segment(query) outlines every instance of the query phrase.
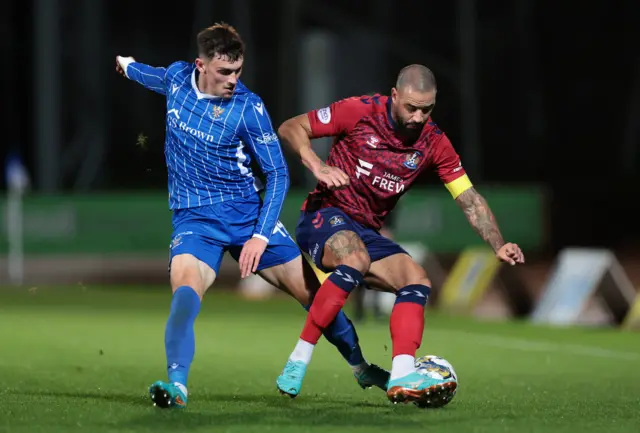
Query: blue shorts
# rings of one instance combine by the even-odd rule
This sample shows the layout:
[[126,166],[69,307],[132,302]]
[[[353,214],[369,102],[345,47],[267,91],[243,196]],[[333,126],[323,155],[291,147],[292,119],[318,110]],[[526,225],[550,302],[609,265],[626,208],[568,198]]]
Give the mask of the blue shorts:
[[331,272],[322,266],[324,246],[327,240],[335,233],[344,230],[353,231],[360,237],[366,247],[372,262],[400,253],[407,254],[405,250],[391,240],[381,235],[378,231],[364,226],[354,221],[341,210],[330,207],[311,212],[302,212],[296,228],[296,240],[301,250],[307,252],[317,267],[324,272]]
[[[182,254],[191,254],[209,266],[218,274],[224,253],[228,251],[234,259],[238,260],[244,243],[252,237],[255,228],[262,203],[260,196],[256,195],[252,197],[236,199],[218,204],[186,209],[178,209],[174,211],[172,219],[173,225],[173,232],[170,247],[170,262],[174,256]],[[258,271],[291,261],[300,255],[301,251],[279,220],[257,267]]]

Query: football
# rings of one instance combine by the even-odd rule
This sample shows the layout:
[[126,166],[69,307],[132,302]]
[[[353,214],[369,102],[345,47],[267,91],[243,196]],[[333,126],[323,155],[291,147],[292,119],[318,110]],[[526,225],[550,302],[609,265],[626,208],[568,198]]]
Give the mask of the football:
[[455,386],[439,394],[437,398],[431,401],[416,403],[417,406],[423,408],[433,408],[442,407],[451,402],[455,395],[458,387],[458,377],[451,363],[445,359],[435,355],[426,355],[416,359],[415,366],[419,374],[425,375],[433,378],[442,379],[449,379],[455,383]]

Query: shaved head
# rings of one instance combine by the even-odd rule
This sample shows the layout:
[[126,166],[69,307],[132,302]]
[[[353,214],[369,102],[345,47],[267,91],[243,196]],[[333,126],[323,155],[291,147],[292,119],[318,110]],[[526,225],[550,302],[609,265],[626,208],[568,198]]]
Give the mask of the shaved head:
[[421,134],[424,127],[427,123],[435,105],[437,89],[435,77],[432,71],[423,65],[414,64],[405,67],[399,72],[395,87],[391,92],[391,115],[396,125],[396,129],[399,134],[411,140],[417,139]]
[[410,89],[417,92],[427,92],[435,90],[437,89],[435,76],[431,70],[425,66],[417,64],[413,64],[403,68],[398,75],[396,83],[396,89],[399,91],[409,90]]

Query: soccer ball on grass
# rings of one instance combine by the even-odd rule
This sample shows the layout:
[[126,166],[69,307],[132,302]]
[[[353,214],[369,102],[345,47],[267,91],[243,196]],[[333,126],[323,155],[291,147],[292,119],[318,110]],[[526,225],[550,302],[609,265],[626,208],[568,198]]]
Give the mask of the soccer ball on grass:
[[418,373],[430,377],[440,379],[449,379],[455,382],[456,386],[450,391],[446,391],[433,400],[426,403],[420,402],[415,403],[418,407],[425,408],[435,408],[442,407],[450,403],[456,393],[458,385],[458,377],[452,365],[446,359],[433,355],[426,355],[416,359],[415,364]]

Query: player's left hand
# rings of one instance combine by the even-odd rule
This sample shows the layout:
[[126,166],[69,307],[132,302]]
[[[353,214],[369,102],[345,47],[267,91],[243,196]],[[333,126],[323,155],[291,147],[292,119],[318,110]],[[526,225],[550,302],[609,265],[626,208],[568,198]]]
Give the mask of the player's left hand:
[[116,71],[123,76],[127,77],[126,76],[125,67],[126,69],[127,64],[136,60],[132,57],[130,57],[116,56]]
[[517,244],[510,243],[506,243],[495,253],[498,259],[511,265],[521,264],[525,261],[523,253]]
[[267,242],[257,237],[253,237],[244,244],[239,259],[239,265],[241,273],[241,278],[247,278],[251,273],[255,273],[261,257],[267,246]]

